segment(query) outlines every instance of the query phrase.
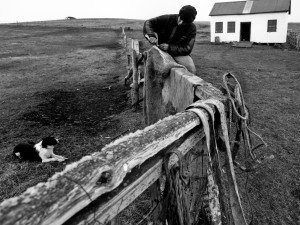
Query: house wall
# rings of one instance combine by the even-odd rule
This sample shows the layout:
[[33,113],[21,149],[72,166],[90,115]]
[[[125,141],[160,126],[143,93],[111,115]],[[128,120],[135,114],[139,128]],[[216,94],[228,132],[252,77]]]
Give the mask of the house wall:
[[[251,32],[250,41],[258,43],[285,43],[287,38],[288,18],[288,12],[282,12],[280,13],[271,13],[259,14],[237,15],[215,16],[211,16],[211,23],[210,21],[211,29],[211,42],[215,42],[215,38],[218,37],[221,42],[225,42],[240,41],[240,30],[241,22],[251,22]],[[277,32],[267,32],[268,20],[277,20]],[[223,33],[215,33],[215,22],[223,22]],[[227,33],[227,22],[235,22],[235,33]]]

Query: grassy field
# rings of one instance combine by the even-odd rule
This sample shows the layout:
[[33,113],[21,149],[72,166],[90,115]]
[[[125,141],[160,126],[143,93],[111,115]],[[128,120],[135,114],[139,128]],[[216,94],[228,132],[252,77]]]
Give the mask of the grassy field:
[[[142,21],[117,19],[88,19],[84,20],[66,20],[0,25],[0,135],[0,200],[20,194],[29,187],[46,180],[56,172],[63,170],[66,164],[54,163],[45,164],[14,161],[10,155],[15,144],[29,140],[37,141],[42,137],[52,133],[63,138],[58,147],[59,154],[69,157],[68,163],[78,160],[83,156],[99,150],[106,144],[119,135],[142,127],[142,111],[133,113],[130,109],[127,94],[129,89],[123,85],[123,79],[126,74],[126,59],[122,43],[121,26],[131,27],[126,32],[132,37],[142,40]],[[300,52],[263,45],[255,45],[250,49],[235,48],[228,44],[216,45],[209,43],[209,23],[199,23],[196,43],[192,54],[196,67],[198,76],[218,87],[222,85],[222,75],[229,72],[237,76],[242,86],[246,101],[252,116],[251,127],[263,136],[269,147],[258,152],[270,158],[254,171],[248,174],[248,185],[245,189],[246,174],[238,175],[247,217],[250,218],[252,207],[255,220],[253,224],[295,225],[300,223],[300,128]],[[296,30],[300,28],[299,24],[290,24],[289,28]],[[148,46],[141,42],[144,51]],[[251,200],[251,204],[246,199],[247,194]]]
[[300,33],[300,27],[299,23],[289,23],[288,28],[289,29],[298,33]]

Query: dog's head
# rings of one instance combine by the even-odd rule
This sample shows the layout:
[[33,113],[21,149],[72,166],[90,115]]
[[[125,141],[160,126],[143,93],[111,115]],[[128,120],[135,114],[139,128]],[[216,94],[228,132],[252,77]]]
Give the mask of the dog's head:
[[43,148],[47,148],[48,146],[52,146],[54,147],[57,143],[58,145],[58,139],[54,137],[50,136],[48,137],[46,137],[42,139],[42,146]]

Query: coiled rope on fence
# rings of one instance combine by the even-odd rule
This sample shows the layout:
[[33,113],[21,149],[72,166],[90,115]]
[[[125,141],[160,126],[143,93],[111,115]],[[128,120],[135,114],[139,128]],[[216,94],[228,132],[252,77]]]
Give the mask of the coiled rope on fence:
[[[249,127],[250,123],[250,114],[248,109],[246,106],[241,86],[236,77],[232,74],[228,73],[223,76],[223,83],[225,87],[225,93],[228,99],[229,119],[228,131],[230,136],[233,116],[237,116],[236,123],[236,129],[235,140],[231,140],[232,147],[231,148],[233,161],[234,165],[244,172],[247,172],[245,186],[244,188],[247,189],[248,180],[249,172],[253,171],[258,165],[261,161],[259,160],[263,157],[257,157],[254,152],[254,151],[263,146],[267,147],[267,145],[260,135],[255,132]],[[247,165],[241,165],[236,159],[240,146],[240,144],[242,137],[244,141],[245,159],[246,162],[247,158],[250,154],[252,162]],[[251,211],[251,220],[250,224],[252,224],[254,217],[253,212],[253,208],[250,199],[246,191],[246,197],[248,201]],[[250,134],[252,134],[259,139],[262,143],[254,147],[253,146],[252,138]],[[233,79],[233,83],[228,80]]]
[[[249,127],[250,121],[250,116],[248,108],[246,106],[241,86],[236,77],[232,74],[228,73],[228,74],[223,75],[223,83],[225,87],[227,97],[230,104],[229,105],[229,138],[230,136],[230,129],[232,124],[233,112],[237,119],[237,131],[236,136],[234,141],[230,141],[233,143],[232,151],[234,164],[244,171],[249,171],[253,169],[259,163],[258,159],[260,158],[255,155],[254,151],[263,146],[267,147],[267,144],[260,135],[255,132]],[[246,155],[248,152],[253,162],[250,169],[245,167],[246,166],[241,166],[235,159],[239,149],[241,138],[241,134],[244,140],[245,146]],[[262,143],[257,145],[253,147],[251,134],[258,138]],[[232,79],[235,84],[229,83],[229,79]]]

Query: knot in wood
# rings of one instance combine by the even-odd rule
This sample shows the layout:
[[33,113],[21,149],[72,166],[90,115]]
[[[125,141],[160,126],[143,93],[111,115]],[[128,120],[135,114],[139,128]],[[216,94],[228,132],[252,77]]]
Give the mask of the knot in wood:
[[102,173],[98,181],[96,182],[99,184],[105,184],[109,183],[112,179],[112,171],[106,171],[102,172]]

